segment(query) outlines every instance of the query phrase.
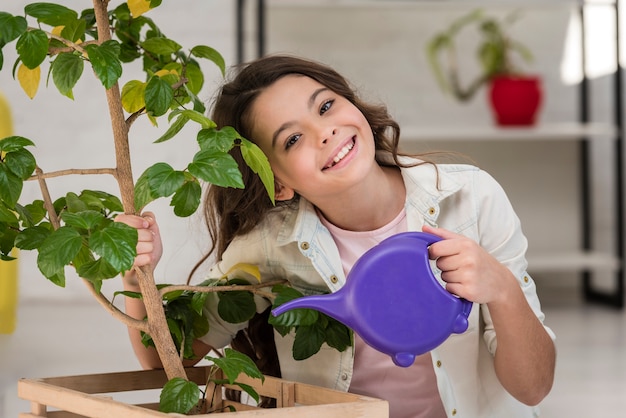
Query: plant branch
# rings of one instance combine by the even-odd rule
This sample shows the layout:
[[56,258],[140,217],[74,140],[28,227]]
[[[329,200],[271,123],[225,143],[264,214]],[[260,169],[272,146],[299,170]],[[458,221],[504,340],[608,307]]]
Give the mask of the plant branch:
[[27,179],[29,181],[50,178],[65,176],[70,175],[93,175],[108,174],[117,177],[117,171],[112,168],[102,168],[98,169],[68,169],[45,173],[40,170],[37,173],[37,174]]
[[92,282],[85,279],[83,281],[92,295],[112,316],[126,325],[126,326],[134,328],[144,332],[148,331],[147,323],[143,320],[139,320],[131,317],[120,310],[107,298],[100,292],[96,290]]
[[168,293],[176,291],[187,291],[205,293],[231,291],[248,291],[265,296],[274,297],[270,293],[260,290],[263,288],[271,287],[272,286],[286,283],[286,280],[277,280],[264,283],[249,285],[238,285],[216,286],[202,286],[180,285],[172,285],[164,287],[159,290],[162,297],[163,296]]
[[60,223],[51,198],[47,184],[43,176],[43,172],[40,167],[37,166],[35,170],[36,174],[35,176],[39,183],[39,184],[43,199],[45,208],[48,213],[50,222],[55,230],[59,229]]
[[[187,376],[170,333],[164,311],[161,297],[155,283],[152,271],[148,267],[135,268],[146,311],[148,332],[152,338],[168,379],[172,379],[178,377],[187,380]],[[130,214],[135,214],[134,199],[134,184],[130,156],[130,150],[128,136],[128,128],[126,123],[122,106],[119,84],[115,83],[110,89],[106,90],[106,95],[112,127],[115,148],[117,180],[125,213]],[[109,0],[93,0],[95,18],[97,23],[98,41],[103,43],[111,39],[111,30],[108,13]]]

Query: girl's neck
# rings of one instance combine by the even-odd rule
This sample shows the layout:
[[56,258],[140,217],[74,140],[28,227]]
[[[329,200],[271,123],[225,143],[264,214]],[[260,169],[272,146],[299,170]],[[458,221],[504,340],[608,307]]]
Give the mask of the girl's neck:
[[366,231],[375,230],[391,222],[401,211],[405,203],[406,192],[400,169],[396,167],[382,167],[374,173],[369,182],[363,182],[360,187],[356,187],[340,199],[336,199],[329,203],[317,206],[327,220],[341,229],[356,231]]

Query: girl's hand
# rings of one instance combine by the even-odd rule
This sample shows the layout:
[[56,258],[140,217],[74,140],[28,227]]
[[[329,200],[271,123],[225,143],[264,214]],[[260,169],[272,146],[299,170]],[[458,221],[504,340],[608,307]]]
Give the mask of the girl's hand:
[[162,256],[162,244],[160,235],[158,225],[152,212],[144,212],[141,216],[121,214],[115,218],[115,222],[122,222],[132,227],[136,228],[138,232],[137,255],[134,262],[134,267],[150,266],[153,270]]
[[436,261],[437,266],[442,272],[441,277],[446,283],[446,288],[449,292],[473,302],[480,303],[489,303],[506,301],[512,291],[519,287],[512,273],[503,265],[481,247],[474,240],[441,228],[435,228],[425,224],[422,231],[439,236],[444,239],[429,246],[429,258]]

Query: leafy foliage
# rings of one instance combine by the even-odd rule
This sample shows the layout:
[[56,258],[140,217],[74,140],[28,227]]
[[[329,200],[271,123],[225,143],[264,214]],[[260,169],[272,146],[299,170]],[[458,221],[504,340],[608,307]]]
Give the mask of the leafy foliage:
[[[430,39],[427,45],[427,52],[429,63],[438,83],[443,91],[451,94],[461,101],[469,101],[485,83],[495,76],[502,75],[521,74],[520,70],[514,63],[513,56],[517,55],[527,62],[532,61],[532,54],[526,46],[508,36],[505,30],[505,26],[512,23],[520,16],[516,13],[509,14],[502,21],[486,15],[482,9],[476,9],[460,17],[451,23],[448,28],[437,33]],[[461,31],[471,25],[475,25],[480,33],[481,40],[476,53],[476,57],[481,68],[481,72],[465,88],[460,85],[459,75],[460,71],[457,67],[455,42]],[[446,69],[441,61],[441,55],[448,58]]]
[[[145,80],[128,80],[122,88],[122,105],[130,116],[146,115],[155,123],[159,116],[167,115],[172,125],[155,143],[171,140],[190,120],[199,124],[198,151],[191,162],[184,169],[176,169],[163,162],[157,162],[143,173],[135,184],[135,211],[139,212],[148,204],[158,198],[171,198],[170,203],[176,216],[190,216],[198,209],[202,194],[201,182],[240,188],[244,186],[237,164],[228,152],[235,147],[241,147],[245,160],[267,186],[269,197],[273,199],[273,177],[267,160],[258,147],[242,137],[231,127],[218,131],[214,122],[204,115],[205,107],[197,95],[204,84],[204,75],[199,60],[215,64],[222,75],[225,71],[225,63],[219,52],[206,45],[197,45],[186,51],[178,42],[167,37],[144,12],[159,5],[160,1],[135,0],[122,3],[108,13],[114,39],[99,43],[93,8],[79,12],[61,5],[43,2],[26,5],[23,17],[0,11],[0,70],[4,62],[1,50],[13,41],[18,55],[15,74],[27,94],[32,97],[36,94],[42,67],[49,58],[49,73],[55,86],[63,96],[74,99],[73,89],[84,73],[93,73],[106,90],[120,81],[125,63],[140,61],[146,76]],[[38,251],[38,266],[44,276],[57,285],[65,286],[64,267],[70,265],[99,289],[102,281],[128,270],[132,265],[136,238],[131,231],[110,222],[123,208],[117,200],[113,209],[104,204],[116,198],[96,191],[84,191],[79,195],[71,192],[55,202],[55,213],[49,213],[45,206],[35,202],[24,205],[19,203],[24,181],[32,180],[37,163],[29,148],[35,145],[30,139],[14,136],[0,140],[0,260],[12,260],[10,253],[13,247]],[[84,72],[85,64],[90,65],[93,71]],[[36,23],[29,26],[28,19],[33,19]]]

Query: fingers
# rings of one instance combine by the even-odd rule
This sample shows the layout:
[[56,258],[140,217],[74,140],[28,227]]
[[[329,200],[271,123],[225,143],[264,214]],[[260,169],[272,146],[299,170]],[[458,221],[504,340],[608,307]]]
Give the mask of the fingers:
[[130,215],[124,214],[118,215],[115,219],[116,222],[121,222],[137,229],[138,239],[136,250],[137,254],[135,259],[134,266],[138,267],[156,264],[160,256],[161,249],[160,238],[158,228],[154,214],[150,212],[146,212],[141,215]]

